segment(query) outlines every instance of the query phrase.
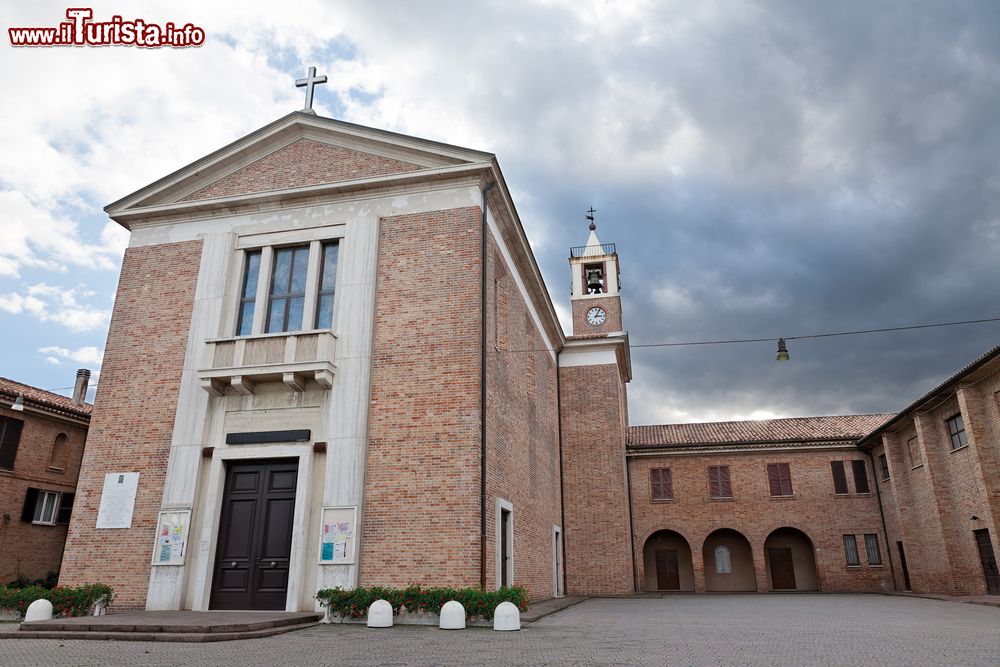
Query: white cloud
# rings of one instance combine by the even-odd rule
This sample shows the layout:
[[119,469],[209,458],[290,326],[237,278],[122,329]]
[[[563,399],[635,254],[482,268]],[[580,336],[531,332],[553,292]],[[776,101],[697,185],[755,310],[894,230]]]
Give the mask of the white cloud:
[[94,346],[84,346],[74,350],[57,346],[48,346],[37,349],[41,353],[51,355],[46,358],[47,362],[56,365],[61,363],[60,358],[95,367],[100,367],[103,360],[103,351]]
[[24,293],[14,292],[0,295],[0,310],[13,314],[29,313],[41,321],[58,323],[74,331],[86,331],[102,328],[108,324],[111,314],[110,310],[96,307],[80,300],[91,298],[95,294],[82,285],[74,288],[61,287],[40,283],[26,287]]

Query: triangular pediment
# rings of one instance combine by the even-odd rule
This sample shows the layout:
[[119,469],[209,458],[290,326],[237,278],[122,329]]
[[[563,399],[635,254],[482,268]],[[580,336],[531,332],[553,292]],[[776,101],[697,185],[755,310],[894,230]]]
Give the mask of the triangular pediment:
[[311,187],[355,182],[362,184],[371,179],[424,172],[434,172],[467,165],[489,163],[494,157],[490,154],[361,126],[300,112],[295,112],[220,149],[106,207],[106,211],[116,220],[144,211],[198,204],[201,209],[215,201],[221,206],[230,206],[236,201],[265,193],[298,192]]

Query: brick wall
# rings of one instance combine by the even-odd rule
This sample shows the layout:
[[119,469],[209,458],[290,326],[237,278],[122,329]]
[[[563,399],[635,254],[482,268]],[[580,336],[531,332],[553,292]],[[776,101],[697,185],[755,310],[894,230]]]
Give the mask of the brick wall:
[[562,525],[561,512],[556,365],[548,345],[538,331],[510,271],[491,236],[487,274],[488,296],[487,321],[487,389],[488,393],[487,432],[487,588],[495,588],[496,497],[504,498],[513,504],[514,558],[514,584],[526,587],[532,600],[554,596],[553,553],[553,526]]
[[[145,604],[156,521],[161,500],[202,247],[201,240],[128,249],[124,258],[87,445],[82,464],[75,506],[67,540],[60,583],[71,585],[100,581],[114,587],[116,594],[115,609],[143,608]],[[95,529],[105,473],[139,471],[140,475],[131,529]]]
[[[962,387],[930,409],[905,420],[883,435],[882,442],[873,452],[885,451],[890,465],[890,479],[882,486],[890,491],[883,496],[886,513],[890,518],[890,539],[904,542],[912,587],[915,592],[941,592],[959,594],[983,594],[987,590],[973,531],[981,528],[989,531],[996,554],[1000,554],[996,519],[1000,506],[1000,403],[995,395],[1000,389],[1000,372],[995,371],[973,384]],[[968,446],[953,451],[945,421],[960,412],[965,423]],[[917,458],[912,461],[906,443],[916,437]]]
[[301,139],[256,161],[181,199],[181,201],[191,201],[327,183],[332,183],[374,176],[393,174],[422,169],[419,165],[306,139]]
[[[601,365],[560,368],[561,409],[563,422],[563,474],[567,587],[567,594],[606,595],[628,595],[634,590],[634,576],[630,541],[624,441],[624,395],[617,365]],[[595,393],[603,397],[619,397],[619,400],[592,400]]]
[[479,586],[480,551],[479,510],[480,485],[479,358],[480,321],[480,207],[465,208],[384,218],[381,222],[368,448],[367,452],[359,585],[404,586],[414,582],[428,585]]
[[[75,487],[87,432],[86,426],[27,410],[20,413],[0,407],[0,416],[24,421],[13,472],[0,471],[0,586],[20,576],[30,579],[42,578],[50,571],[59,572],[68,525],[35,525],[20,520],[27,490],[33,488],[49,491],[73,493]],[[50,460],[55,439],[59,434],[66,434],[65,458],[62,462]]]
[[[874,494],[874,474],[868,464],[870,494],[857,494],[849,461],[868,457],[848,445],[841,450],[744,453],[712,453],[686,455],[633,457],[629,460],[635,541],[636,566],[645,585],[647,573],[643,553],[647,540],[659,531],[669,530],[681,534],[690,548],[695,590],[706,591],[706,572],[714,572],[714,541],[706,554],[703,546],[714,530],[735,529],[750,543],[757,591],[772,590],[766,552],[768,536],[777,529],[794,528],[805,534],[814,546],[820,591],[884,591],[893,590],[877,500]],[[767,475],[767,463],[789,463],[793,494],[791,498],[771,498]],[[710,500],[707,466],[729,465],[733,500]],[[673,500],[655,501],[650,498],[650,468],[670,468],[673,485]],[[830,460],[846,460],[849,495],[835,496],[830,465]],[[883,566],[869,566],[864,549],[864,534],[878,534]],[[861,567],[847,567],[842,535],[856,534]],[[798,574],[797,583],[806,579]]]

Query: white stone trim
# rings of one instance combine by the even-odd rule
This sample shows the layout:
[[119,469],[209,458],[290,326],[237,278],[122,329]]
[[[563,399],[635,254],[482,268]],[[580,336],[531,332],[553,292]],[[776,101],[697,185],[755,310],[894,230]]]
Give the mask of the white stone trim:
[[225,462],[277,458],[298,458],[297,482],[289,563],[289,576],[285,611],[301,611],[306,562],[305,528],[311,490],[309,486],[311,475],[313,454],[310,443],[292,445],[250,446],[220,448],[215,450],[208,475],[208,487],[205,500],[195,513],[199,516],[200,529],[193,560],[191,607],[192,611],[206,611],[210,609],[211,591],[226,475]]
[[557,525],[552,525],[552,543],[553,547],[552,554],[553,580],[553,597],[565,597],[565,591],[563,587],[565,566],[563,554],[564,554],[563,541],[564,537],[561,526]]
[[496,588],[501,588],[501,570],[502,566],[501,551],[502,510],[508,511],[510,515],[508,538],[507,542],[510,553],[510,560],[507,570],[508,585],[514,586],[515,560],[514,535],[514,524],[515,520],[513,504],[508,500],[498,497],[495,500],[495,580]]
[[542,324],[535,306],[509,250],[505,243],[492,213],[487,205],[487,223],[494,240],[499,248],[510,273],[513,277],[530,313],[532,320],[540,334],[553,360],[556,360],[556,352],[552,342]]
[[609,348],[597,349],[590,349],[566,348],[559,354],[559,367],[566,367],[617,364],[617,356],[614,349]]

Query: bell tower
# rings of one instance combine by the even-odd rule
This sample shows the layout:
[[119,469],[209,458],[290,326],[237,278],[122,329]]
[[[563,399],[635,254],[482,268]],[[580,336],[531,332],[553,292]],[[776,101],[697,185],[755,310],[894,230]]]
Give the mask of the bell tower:
[[593,207],[587,214],[590,232],[586,245],[571,248],[569,261],[572,278],[571,298],[574,336],[623,332],[620,296],[620,278],[618,256],[614,244],[602,244],[597,237]]

